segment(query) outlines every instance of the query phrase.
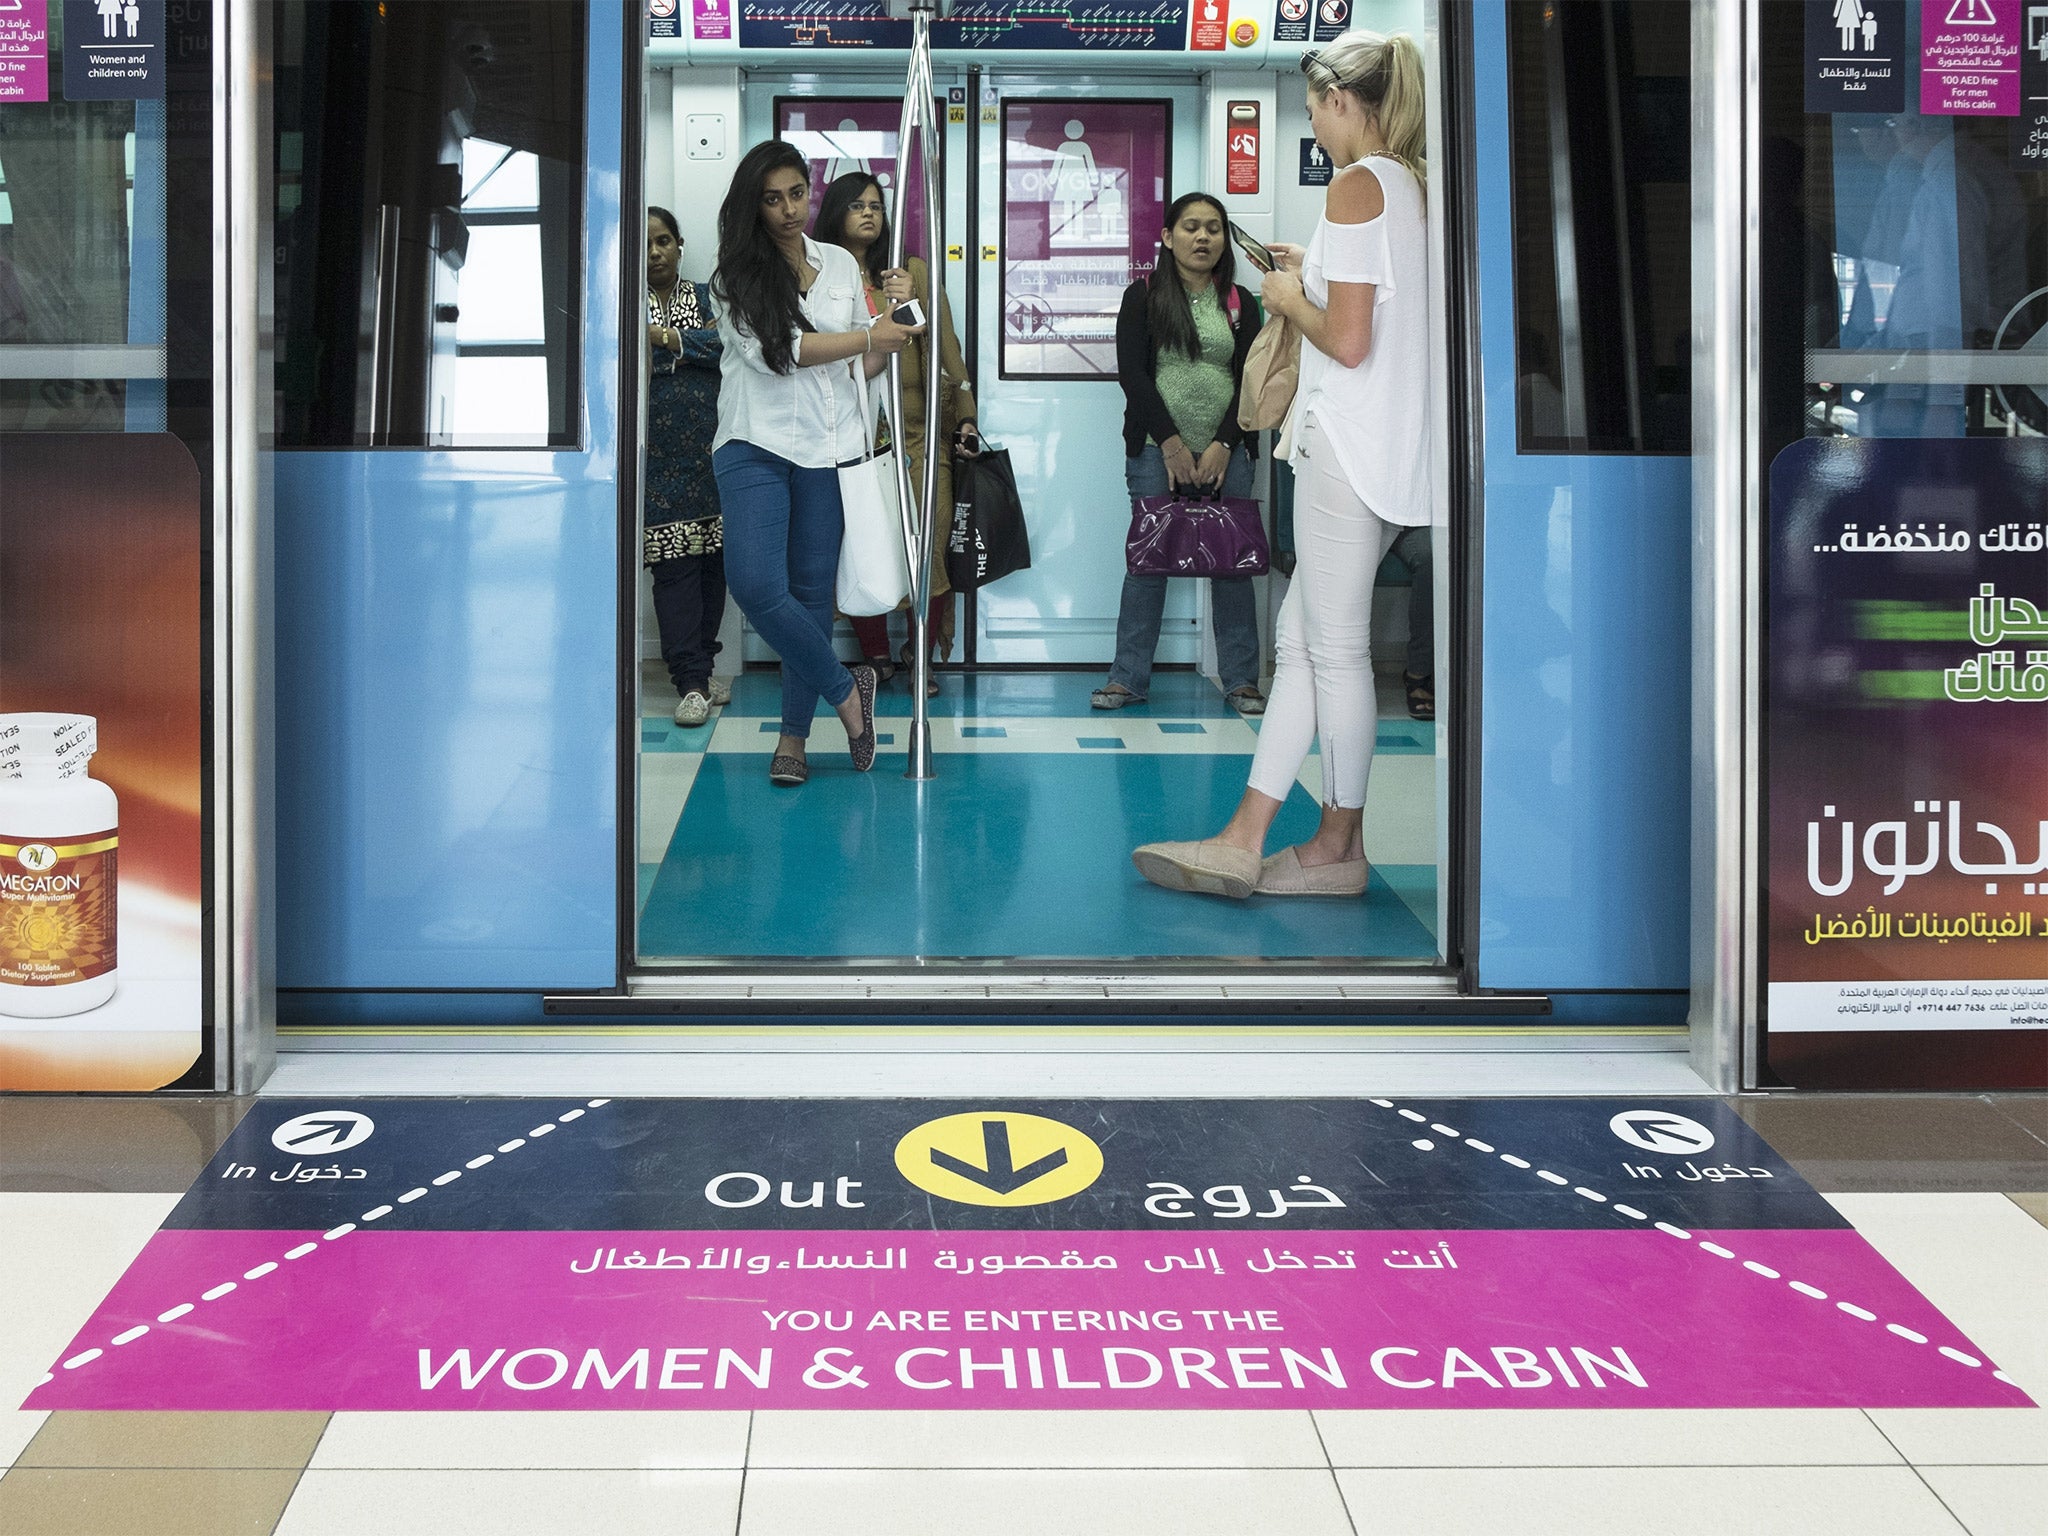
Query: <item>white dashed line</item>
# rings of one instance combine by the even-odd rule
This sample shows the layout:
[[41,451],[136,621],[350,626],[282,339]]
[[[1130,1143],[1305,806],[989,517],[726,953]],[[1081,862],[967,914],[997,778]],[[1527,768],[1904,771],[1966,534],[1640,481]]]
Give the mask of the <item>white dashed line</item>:
[[[1538,1177],[1556,1186],[1569,1186],[1569,1180],[1507,1152],[1497,1153],[1501,1161],[1520,1170],[1533,1170]],[[1374,1098],[1368,1102],[1418,1123],[1430,1123],[1430,1128],[1456,1141],[1458,1133],[1444,1125],[1425,1121],[1425,1117],[1411,1110],[1397,1107],[1392,1101]],[[1895,1323],[1888,1323],[1887,1332],[1913,1343],[1924,1345],[1930,1342],[1927,1335]],[[1845,1300],[1835,1304],[1844,1314],[1872,1323],[1880,1320],[1875,1313]],[[1783,1278],[1780,1271],[1752,1260],[1741,1260],[1743,1268],[1774,1282]],[[1984,1361],[1945,1345],[1938,1352],[1964,1365],[1982,1369]],[[1827,1292],[1801,1281],[1786,1281],[1790,1289],[1813,1299],[1827,1301]],[[1697,1241],[1703,1252],[1734,1261],[1738,1256],[1727,1248],[1704,1238]],[[1610,1206],[1618,1214],[1637,1221],[1649,1221],[1648,1214],[1630,1205],[1614,1202]],[[1690,1243],[1694,1234],[1670,1223],[1657,1220],[1656,1229]],[[1595,1203],[1610,1204],[1608,1196],[1585,1186],[1570,1186],[1574,1193]],[[1463,1143],[1477,1151],[1494,1156],[1496,1148],[1476,1138],[1464,1137]],[[1410,1144],[1421,1150],[1435,1150],[1435,1144],[1418,1139]],[[2016,1386],[2006,1374],[1994,1369],[1990,1374],[1999,1381]]]
[[1417,1149],[1426,1152],[1435,1150],[1435,1143],[1425,1139],[1416,1139],[1410,1144]]
[[1418,1124],[1427,1124],[1426,1116],[1408,1109],[1402,1109],[1397,1111],[1400,1116]]
[[[585,1109],[566,1110],[557,1121],[534,1128],[528,1136],[538,1138],[582,1117],[588,1109],[600,1108],[612,1100],[600,1098],[588,1101]],[[157,1323],[170,1324],[194,1312],[195,1304],[187,1301],[158,1314]],[[61,1362],[65,1370],[75,1369],[103,1356],[104,1350],[93,1347]],[[271,1259],[244,1272],[242,1279],[250,1282],[265,1277],[280,1267],[279,1262]],[[213,1302],[237,1290],[237,1281],[226,1281],[201,1294],[201,1301]],[[118,1347],[139,1339],[151,1331],[148,1325],[138,1325],[114,1337],[110,1342]],[[307,1240],[283,1254],[284,1260],[297,1260],[318,1251],[319,1243]],[[333,1242],[359,1229],[355,1222],[346,1222],[323,1233],[321,1241]],[[392,1213],[394,1206],[386,1203],[362,1214],[361,1221],[372,1222]],[[425,1187],[417,1187],[398,1197],[397,1204],[406,1204],[426,1196],[430,1191]],[[435,1186],[444,1186],[462,1177],[462,1170],[449,1170],[432,1181]],[[495,1154],[485,1153],[465,1164],[470,1171],[494,1162]],[[526,1145],[527,1138],[516,1138],[498,1148],[498,1153],[508,1153]],[[39,1386],[55,1380],[54,1373],[45,1373]]]

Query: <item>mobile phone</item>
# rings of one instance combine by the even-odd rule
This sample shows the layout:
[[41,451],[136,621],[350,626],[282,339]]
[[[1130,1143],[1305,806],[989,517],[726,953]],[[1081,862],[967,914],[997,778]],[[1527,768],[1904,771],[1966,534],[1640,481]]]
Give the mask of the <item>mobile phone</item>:
[[1262,272],[1276,271],[1277,263],[1266,247],[1252,238],[1233,222],[1229,227],[1231,238],[1245,257]]
[[922,325],[926,319],[918,300],[910,299],[899,304],[891,310],[891,317],[897,324],[909,327]]

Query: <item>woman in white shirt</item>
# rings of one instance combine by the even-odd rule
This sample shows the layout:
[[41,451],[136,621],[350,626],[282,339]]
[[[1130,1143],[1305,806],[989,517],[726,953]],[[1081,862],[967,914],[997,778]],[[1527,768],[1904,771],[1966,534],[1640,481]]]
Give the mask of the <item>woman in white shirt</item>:
[[[1353,31],[1301,59],[1315,139],[1339,166],[1308,247],[1275,246],[1282,268],[1263,280],[1261,302],[1302,331],[1299,386],[1279,442],[1296,473],[1295,531],[1298,565],[1278,619],[1276,675],[1246,792],[1227,826],[1211,840],[1151,844],[1134,851],[1134,862],[1147,879],[1168,888],[1243,898],[1251,894],[1358,896],[1370,880],[1362,842],[1362,817],[1378,715],[1369,653],[1371,598],[1377,568],[1400,528],[1430,523],[1428,259],[1424,186],[1424,66],[1412,37]],[[1262,859],[1266,834],[1319,736],[1324,800],[1320,825],[1311,840]]]
[[[831,704],[845,726],[855,770],[870,770],[875,756],[873,669],[841,665],[832,648],[834,586],[844,526],[836,467],[866,456],[872,425],[865,385],[921,329],[869,315],[863,274],[849,252],[808,238],[810,168],[798,149],[779,139],[756,146],[740,162],[719,214],[719,260],[713,279],[723,351],[713,463],[723,519],[727,583],[734,600],[783,661],[782,732],[769,767],[772,782],[799,786],[809,777],[805,745],[819,697]],[[908,273],[884,275],[892,300],[910,296]]]

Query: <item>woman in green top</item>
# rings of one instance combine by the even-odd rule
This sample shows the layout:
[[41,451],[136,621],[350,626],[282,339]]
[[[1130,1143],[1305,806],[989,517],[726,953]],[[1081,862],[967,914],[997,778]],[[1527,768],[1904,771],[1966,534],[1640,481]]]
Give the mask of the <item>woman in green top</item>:
[[[1162,252],[1149,279],[1132,283],[1123,298],[1116,331],[1120,382],[1128,399],[1124,430],[1127,487],[1133,500],[1179,489],[1220,490],[1224,496],[1249,496],[1253,477],[1251,445],[1237,423],[1239,390],[1246,356],[1261,321],[1252,291],[1236,284],[1227,213],[1213,196],[1191,191],[1170,204],[1161,241]],[[1095,709],[1117,709],[1145,701],[1161,627],[1168,577],[1127,573],[1122,591],[1115,658],[1107,684],[1090,696]],[[1260,655],[1252,577],[1210,577],[1219,667],[1228,702],[1243,715],[1262,714],[1266,701],[1258,687]]]

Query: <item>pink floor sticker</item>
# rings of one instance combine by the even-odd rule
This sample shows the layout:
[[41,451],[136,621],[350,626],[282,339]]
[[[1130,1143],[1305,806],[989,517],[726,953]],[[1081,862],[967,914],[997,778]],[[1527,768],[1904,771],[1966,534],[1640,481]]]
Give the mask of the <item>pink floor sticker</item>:
[[157,1234],[25,1405],[32,1409],[304,1410],[769,1408],[1862,1407],[2028,1406],[2029,1399],[1852,1230],[1426,1230],[1271,1233],[1122,1231],[1004,1232],[417,1231],[361,1228],[351,1231],[167,1230]]

